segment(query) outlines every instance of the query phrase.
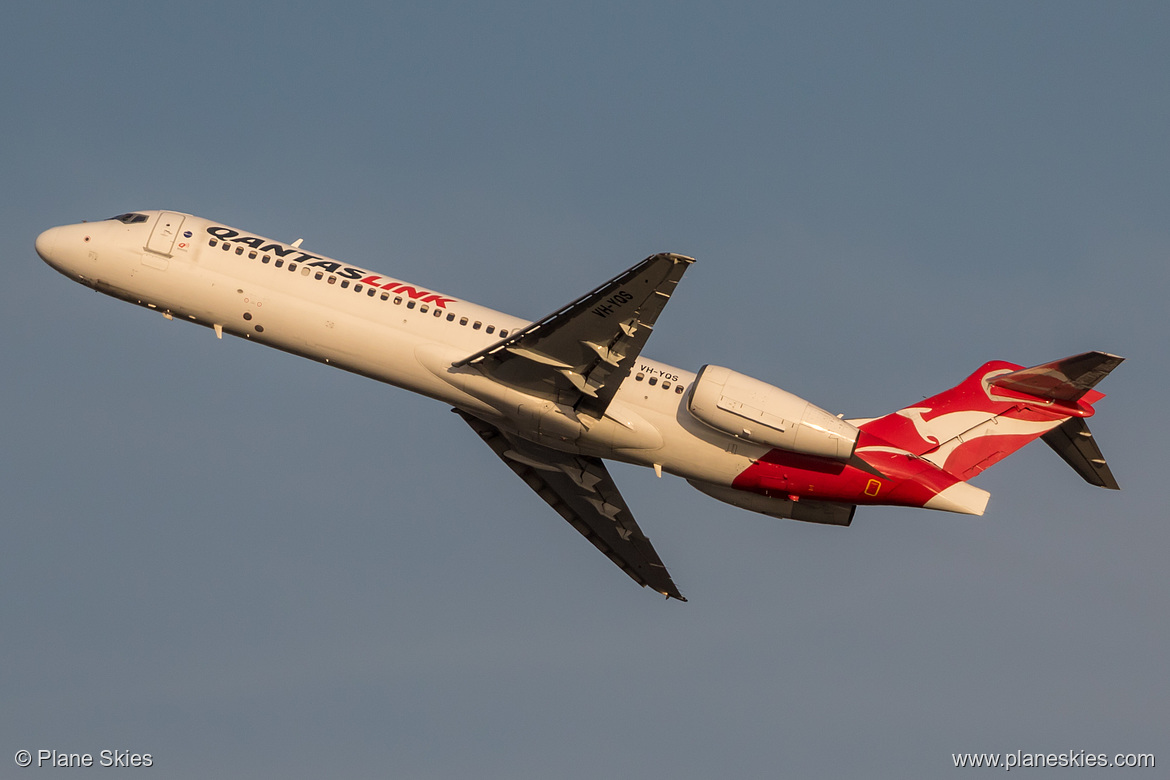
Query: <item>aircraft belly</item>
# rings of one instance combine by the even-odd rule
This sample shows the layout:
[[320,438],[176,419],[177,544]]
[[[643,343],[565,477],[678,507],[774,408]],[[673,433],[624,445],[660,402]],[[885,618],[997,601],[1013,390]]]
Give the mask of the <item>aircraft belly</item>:
[[651,425],[632,411],[616,412],[622,422],[607,416],[598,419],[576,412],[572,407],[534,396],[490,378],[472,365],[456,365],[464,353],[460,348],[440,343],[420,343],[413,351],[417,362],[446,387],[446,396],[454,406],[470,411],[469,404],[487,405],[494,412],[493,422],[528,440],[565,452],[583,452],[599,457],[613,457],[616,450],[653,450],[662,447],[662,435]]
[[193,315],[198,320],[224,310],[232,301],[226,285],[215,286],[208,283],[204,274],[184,263],[169,261],[166,270],[140,262],[145,253],[134,253],[116,260],[103,258],[90,281],[95,289],[127,301],[187,317]]
[[735,478],[752,464],[751,452],[741,450],[735,441],[725,441],[702,430],[698,435],[680,422],[674,406],[661,409],[638,406],[636,410],[638,415],[662,437],[660,446],[652,450],[639,450],[616,447],[605,457],[647,467],[660,466],[664,472],[688,479],[695,479],[721,485],[731,485]]

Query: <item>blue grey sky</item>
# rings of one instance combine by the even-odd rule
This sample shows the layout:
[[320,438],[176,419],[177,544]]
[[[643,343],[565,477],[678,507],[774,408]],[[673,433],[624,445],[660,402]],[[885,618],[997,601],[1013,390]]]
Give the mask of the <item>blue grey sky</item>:
[[[952,770],[952,752],[1147,752],[1170,764],[1165,466],[1170,209],[1170,12],[1163,3],[623,3],[15,3],[0,27],[0,263],[0,402],[0,775],[55,774],[15,768],[15,750],[151,752],[154,776],[476,778],[936,777]],[[1105,383],[1093,428],[1124,490],[1092,489],[1038,443],[975,480],[993,495],[984,518],[892,508],[861,509],[848,530],[770,519],[714,502],[679,480],[620,465],[612,473],[690,603],[669,603],[635,585],[532,494],[442,404],[101,297],[53,272],[33,252],[34,236],[51,226],[155,207],[192,212],[529,318],[542,316],[655,251],[698,257],[661,318],[645,354],[693,370],[710,361],[746,372],[849,416],[881,415],[952,385],[990,358],[1029,365],[1096,348],[1130,358]]]

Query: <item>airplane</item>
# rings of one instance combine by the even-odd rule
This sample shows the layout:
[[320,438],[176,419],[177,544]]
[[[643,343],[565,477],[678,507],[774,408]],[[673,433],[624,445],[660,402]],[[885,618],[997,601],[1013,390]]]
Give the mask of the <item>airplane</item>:
[[302,249],[300,238],[288,244],[177,211],[148,210],[48,229],[36,237],[35,250],[50,267],[87,287],[158,313],[285,351],[447,403],[515,474],[634,581],[667,597],[686,601],[611,478],[605,459],[631,463],[678,476],[711,498],[771,517],[849,527],[858,506],[897,505],[982,516],[990,494],[968,480],[1039,437],[1090,484],[1114,490],[1119,487],[1086,423],[1103,394],[1093,388],[1124,359],[1104,352],[1088,352],[1028,368],[1004,361],[988,361],[955,387],[880,417],[846,419],[770,384],[725,367],[707,364],[696,373],[646,358],[640,352],[693,258],[668,252],[653,255],[550,314],[532,322]]

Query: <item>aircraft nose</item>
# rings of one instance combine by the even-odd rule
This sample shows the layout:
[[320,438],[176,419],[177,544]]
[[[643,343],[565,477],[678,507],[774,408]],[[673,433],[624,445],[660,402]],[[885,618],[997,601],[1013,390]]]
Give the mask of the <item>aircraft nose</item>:
[[58,239],[60,232],[60,228],[51,228],[39,234],[36,239],[35,246],[37,254],[47,263],[52,264],[52,258]]
[[80,272],[84,258],[92,252],[90,241],[91,224],[61,226],[48,229],[36,238],[35,247],[38,254],[46,263],[56,270],[67,275],[75,275]]

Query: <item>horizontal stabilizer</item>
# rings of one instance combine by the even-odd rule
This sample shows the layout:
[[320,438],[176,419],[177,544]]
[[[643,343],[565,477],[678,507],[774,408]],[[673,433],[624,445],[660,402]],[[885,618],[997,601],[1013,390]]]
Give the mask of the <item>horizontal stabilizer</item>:
[[1029,368],[1025,368],[998,376],[989,381],[990,385],[1046,399],[1075,403],[1122,362],[1124,358],[1101,352],[1088,352]]
[[1084,479],[1091,484],[1108,489],[1118,490],[1119,486],[1083,418],[1074,417],[1067,420],[1057,427],[1042,436],[1043,440]]

